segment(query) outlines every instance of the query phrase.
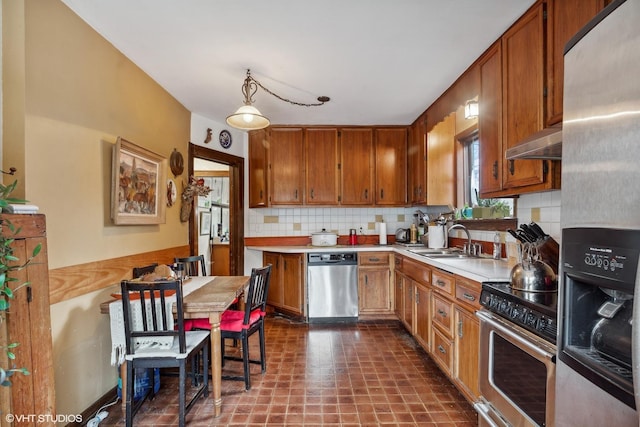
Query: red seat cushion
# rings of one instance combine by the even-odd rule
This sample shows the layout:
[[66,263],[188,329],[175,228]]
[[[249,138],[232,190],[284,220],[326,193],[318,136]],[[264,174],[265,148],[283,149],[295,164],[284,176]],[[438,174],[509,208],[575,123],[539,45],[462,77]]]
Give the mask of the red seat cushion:
[[230,310],[225,311],[222,316],[221,320],[220,329],[224,331],[239,332],[243,329],[247,329],[262,317],[262,312],[259,308],[255,310],[250,313],[249,325],[243,325],[244,317],[244,312],[240,311]]
[[[238,322],[242,324],[245,312],[237,310],[225,310],[221,316],[221,329],[226,330],[237,331],[234,329],[228,329],[223,327],[223,324],[228,324],[234,322]],[[199,318],[197,319],[191,319],[185,320],[185,330],[198,329],[205,329],[210,330],[211,328],[208,318]],[[253,324],[257,320],[257,316],[262,317],[266,316],[266,312],[256,308],[251,314],[250,319],[250,324]],[[186,328],[188,324],[189,328]]]

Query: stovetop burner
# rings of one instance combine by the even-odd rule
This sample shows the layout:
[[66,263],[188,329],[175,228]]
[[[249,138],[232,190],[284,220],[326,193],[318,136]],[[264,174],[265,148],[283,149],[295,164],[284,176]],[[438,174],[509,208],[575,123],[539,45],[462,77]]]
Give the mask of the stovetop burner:
[[540,337],[555,344],[557,332],[557,292],[529,292],[513,290],[508,282],[484,282],[479,303],[488,310],[499,315],[512,322],[526,329]]

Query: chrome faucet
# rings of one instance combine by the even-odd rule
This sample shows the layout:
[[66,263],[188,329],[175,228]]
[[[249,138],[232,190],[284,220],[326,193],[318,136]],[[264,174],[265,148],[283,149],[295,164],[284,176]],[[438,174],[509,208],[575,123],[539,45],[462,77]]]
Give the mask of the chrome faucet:
[[451,230],[460,228],[461,229],[466,233],[468,242],[467,240],[466,248],[464,249],[464,253],[469,254],[470,256],[472,249],[472,245],[471,238],[470,234],[468,230],[464,225],[460,224],[454,224],[448,229],[447,233],[447,237],[449,236],[448,235]]

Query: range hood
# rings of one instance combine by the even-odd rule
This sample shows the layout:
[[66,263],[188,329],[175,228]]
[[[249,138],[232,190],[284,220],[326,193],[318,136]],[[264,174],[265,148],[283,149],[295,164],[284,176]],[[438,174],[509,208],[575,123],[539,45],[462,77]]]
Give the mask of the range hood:
[[517,159],[541,159],[560,160],[562,152],[562,125],[558,124],[536,133],[522,141],[514,147],[507,149],[505,154],[506,160]]

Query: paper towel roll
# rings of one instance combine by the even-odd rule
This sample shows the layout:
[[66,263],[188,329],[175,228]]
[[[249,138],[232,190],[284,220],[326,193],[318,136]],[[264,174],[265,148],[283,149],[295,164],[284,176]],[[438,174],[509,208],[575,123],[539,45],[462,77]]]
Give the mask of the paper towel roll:
[[379,223],[379,244],[382,245],[386,245],[387,243],[387,234],[386,223],[381,222],[383,223]]

